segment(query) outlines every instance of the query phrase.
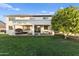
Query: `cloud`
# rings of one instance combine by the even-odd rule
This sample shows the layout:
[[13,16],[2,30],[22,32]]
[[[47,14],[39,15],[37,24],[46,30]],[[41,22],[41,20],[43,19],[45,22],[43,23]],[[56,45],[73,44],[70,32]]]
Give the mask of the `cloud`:
[[20,9],[18,8],[11,8],[13,9],[8,9],[11,10],[20,11]]
[[4,9],[11,10],[19,11],[20,9],[21,8],[16,8],[9,4],[1,3],[0,4],[0,8]]
[[64,7],[60,7],[60,9],[64,9]]
[[52,15],[56,12],[48,11],[41,11],[43,15],[44,14],[52,14]]
[[52,15],[56,12],[49,12],[49,14],[53,14]]
[[44,11],[40,11],[43,13],[47,13],[47,11],[43,10]]

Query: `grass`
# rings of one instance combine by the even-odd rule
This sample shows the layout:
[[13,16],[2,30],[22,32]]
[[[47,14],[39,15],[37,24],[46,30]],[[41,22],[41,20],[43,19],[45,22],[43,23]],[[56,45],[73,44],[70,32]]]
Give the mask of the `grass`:
[[19,36],[21,37],[15,36],[1,35],[0,36],[0,55],[5,56],[74,56],[72,55],[77,56],[79,56],[79,42],[71,40],[65,40],[63,36]]

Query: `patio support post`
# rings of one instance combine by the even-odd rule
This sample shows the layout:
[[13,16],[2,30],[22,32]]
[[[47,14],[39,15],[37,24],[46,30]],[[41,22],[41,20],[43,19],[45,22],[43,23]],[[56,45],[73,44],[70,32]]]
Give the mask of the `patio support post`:
[[34,25],[32,25],[32,35],[35,35],[34,30]]
[[43,33],[44,27],[45,26],[41,26],[41,33]]
[[13,35],[15,35],[15,25],[13,25]]

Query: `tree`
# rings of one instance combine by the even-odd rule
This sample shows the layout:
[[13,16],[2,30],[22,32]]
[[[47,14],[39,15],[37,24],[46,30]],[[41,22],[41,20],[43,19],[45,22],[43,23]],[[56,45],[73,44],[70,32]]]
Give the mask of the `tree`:
[[53,15],[51,23],[52,27],[53,30],[56,31],[62,32],[67,34],[68,35],[70,33],[79,33],[79,11],[77,7],[69,6],[71,7],[63,8],[65,9],[60,9]]

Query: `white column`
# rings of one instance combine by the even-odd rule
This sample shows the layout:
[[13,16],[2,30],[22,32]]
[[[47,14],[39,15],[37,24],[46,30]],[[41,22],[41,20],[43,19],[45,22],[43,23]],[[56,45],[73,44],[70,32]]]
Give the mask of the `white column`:
[[51,26],[48,26],[48,30],[51,30]]
[[44,26],[41,26],[41,32],[42,34],[44,30]]
[[13,25],[13,35],[15,35],[15,25]]
[[32,25],[32,35],[35,35],[34,29],[34,25]]

